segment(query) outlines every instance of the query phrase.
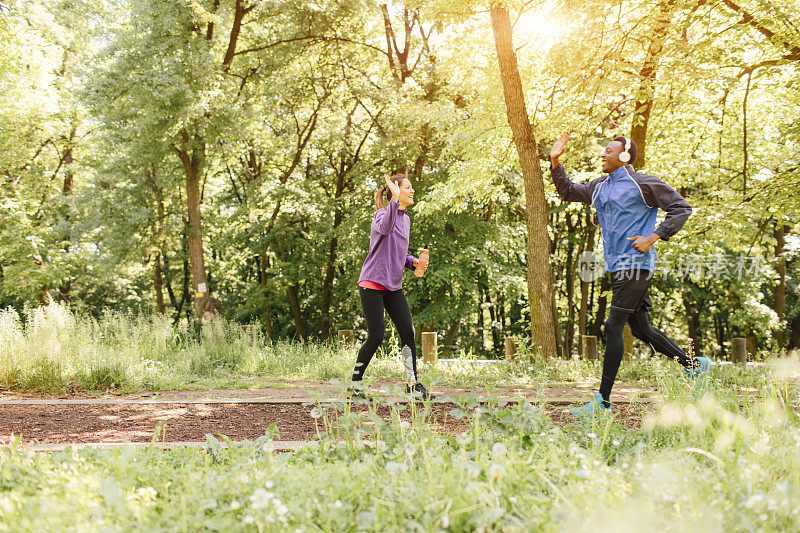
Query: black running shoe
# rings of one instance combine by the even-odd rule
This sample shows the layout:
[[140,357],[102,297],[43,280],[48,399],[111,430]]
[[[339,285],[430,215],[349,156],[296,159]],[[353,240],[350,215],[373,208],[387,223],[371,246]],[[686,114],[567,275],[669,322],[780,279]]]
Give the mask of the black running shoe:
[[369,400],[362,388],[358,387],[349,387],[346,392],[347,398],[351,399]]
[[432,394],[423,386],[421,382],[417,382],[412,386],[406,385],[406,394],[410,394],[413,398],[417,399],[428,400],[432,400],[436,398],[436,396]]

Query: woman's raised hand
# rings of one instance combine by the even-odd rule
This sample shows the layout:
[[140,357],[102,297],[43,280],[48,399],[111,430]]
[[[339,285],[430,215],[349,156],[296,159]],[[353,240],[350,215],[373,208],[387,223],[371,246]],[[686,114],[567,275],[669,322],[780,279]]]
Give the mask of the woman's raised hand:
[[398,201],[400,193],[400,188],[396,181],[391,180],[389,175],[384,175],[386,185],[390,191],[396,201]]

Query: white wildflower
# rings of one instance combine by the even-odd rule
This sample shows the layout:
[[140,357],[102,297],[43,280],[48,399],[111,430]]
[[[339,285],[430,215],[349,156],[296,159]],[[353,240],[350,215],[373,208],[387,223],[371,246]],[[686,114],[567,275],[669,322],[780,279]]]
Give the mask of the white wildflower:
[[495,442],[492,448],[492,452],[493,456],[498,457],[503,455],[506,453],[507,449],[504,443],[500,442]]
[[497,463],[493,463],[489,466],[488,471],[489,476],[492,480],[496,480],[504,475],[504,467]]
[[251,505],[253,509],[260,509],[268,506],[274,495],[274,494],[263,489],[259,488],[250,497]]

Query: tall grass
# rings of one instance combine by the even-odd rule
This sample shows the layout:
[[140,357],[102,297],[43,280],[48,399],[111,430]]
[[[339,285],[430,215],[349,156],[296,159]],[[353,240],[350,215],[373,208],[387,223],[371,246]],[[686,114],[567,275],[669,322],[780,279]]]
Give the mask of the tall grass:
[[[15,390],[48,392],[116,390],[128,392],[147,390],[198,389],[215,387],[246,388],[268,381],[306,380],[311,381],[345,380],[350,378],[358,347],[335,343],[271,341],[258,333],[254,338],[238,324],[218,319],[201,328],[181,323],[175,325],[159,315],[132,315],[108,311],[99,318],[78,314],[63,305],[53,304],[48,306],[28,309],[21,315],[12,310],[0,311],[0,387]],[[600,362],[579,360],[536,360],[522,350],[515,362],[501,362],[490,365],[478,365],[464,353],[454,363],[420,366],[423,380],[434,384],[472,387],[509,385],[530,387],[558,383],[596,383],[600,374]],[[621,369],[619,379],[654,384],[681,372],[676,364],[665,360],[627,361]],[[366,375],[368,380],[387,378],[403,379],[402,363],[392,342],[385,342],[382,351],[372,361]],[[729,368],[723,372],[730,383],[757,385],[764,373]]]
[[270,379],[323,379],[343,376],[355,357],[334,344],[312,344],[292,342],[269,342],[259,335],[254,338],[237,324],[218,319],[198,330],[181,323],[174,327],[171,322],[157,315],[130,315],[108,312],[98,319],[76,314],[62,305],[53,304],[28,310],[21,316],[12,310],[0,311],[0,386],[12,389],[47,391],[121,389],[126,390],[187,388],[225,384],[243,387],[246,378],[259,377]]

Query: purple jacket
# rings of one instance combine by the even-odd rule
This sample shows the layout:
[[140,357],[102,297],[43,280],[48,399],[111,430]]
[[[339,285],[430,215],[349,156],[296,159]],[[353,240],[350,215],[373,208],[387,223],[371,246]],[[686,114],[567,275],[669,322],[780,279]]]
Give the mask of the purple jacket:
[[413,262],[417,259],[408,253],[410,229],[410,220],[405,210],[399,210],[399,204],[393,197],[386,208],[378,210],[375,214],[371,226],[369,252],[365,260],[360,274],[359,281],[370,281],[381,285],[392,291],[400,290],[402,286],[403,267],[414,270]]

